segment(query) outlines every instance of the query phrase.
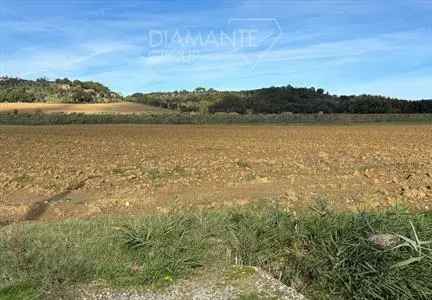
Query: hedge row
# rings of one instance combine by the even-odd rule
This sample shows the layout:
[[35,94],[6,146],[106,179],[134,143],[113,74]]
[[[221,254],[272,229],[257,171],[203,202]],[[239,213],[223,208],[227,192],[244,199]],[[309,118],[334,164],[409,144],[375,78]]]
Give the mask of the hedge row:
[[158,114],[86,114],[76,113],[68,114],[56,113],[50,114],[38,113],[34,114],[26,113],[0,113],[0,125],[52,125],[75,124],[250,124],[257,123],[280,124],[303,123],[367,123],[390,122],[432,122],[432,114],[252,114],[248,115],[230,114],[213,114],[205,115],[180,113]]

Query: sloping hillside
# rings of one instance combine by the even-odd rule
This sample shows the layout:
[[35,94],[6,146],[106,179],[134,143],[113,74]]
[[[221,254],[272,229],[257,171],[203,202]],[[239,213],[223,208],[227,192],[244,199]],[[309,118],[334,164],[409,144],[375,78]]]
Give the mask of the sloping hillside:
[[351,113],[360,114],[391,113],[395,114],[402,113],[432,113],[432,101],[428,100],[416,101],[401,100],[377,95],[333,95],[319,88],[299,88],[288,85],[281,87],[273,87],[253,90],[237,91],[218,91],[211,89],[198,88],[194,91],[178,91],[162,93],[137,93],[127,97],[128,101],[144,103],[149,105],[178,110],[184,112],[206,112],[210,113],[225,112],[264,114],[274,114],[286,112],[299,113]]
[[59,79],[52,81],[45,79],[31,80],[27,80],[16,78],[0,77],[0,102],[31,102],[29,103],[38,102],[71,103],[107,103],[120,101],[122,97],[118,94],[112,91],[107,87],[97,82],[87,81],[86,82],[77,80],[72,81],[68,79]]

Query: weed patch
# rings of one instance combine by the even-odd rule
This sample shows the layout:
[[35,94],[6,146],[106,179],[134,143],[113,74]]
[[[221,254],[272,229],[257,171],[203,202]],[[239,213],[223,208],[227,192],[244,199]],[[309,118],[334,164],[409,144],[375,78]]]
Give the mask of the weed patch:
[[[200,213],[174,211],[162,215],[124,219],[101,219],[90,221],[71,221],[55,224],[23,225],[9,226],[2,229],[0,239],[0,299],[25,299],[26,295],[40,295],[41,299],[57,296],[63,291],[74,286],[101,280],[111,286],[130,287],[167,284],[192,274],[197,268],[220,267],[234,264],[238,265],[238,272],[226,275],[235,278],[249,275],[248,266],[257,266],[267,271],[288,285],[294,287],[311,299],[430,299],[432,295],[432,254],[429,247],[432,239],[432,213],[412,213],[399,209],[368,213],[335,213],[321,203],[310,212],[295,216],[277,207],[262,205]],[[370,236],[375,234],[396,234],[400,240],[397,246],[381,249],[371,242]],[[245,299],[254,299],[255,295],[244,295]]]

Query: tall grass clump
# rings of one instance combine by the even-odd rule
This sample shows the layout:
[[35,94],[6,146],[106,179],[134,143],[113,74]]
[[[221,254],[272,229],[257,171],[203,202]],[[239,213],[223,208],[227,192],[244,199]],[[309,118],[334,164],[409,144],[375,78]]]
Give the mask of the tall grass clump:
[[[418,253],[412,249],[399,247],[381,250],[368,241],[368,236],[374,233],[391,233],[414,238],[410,222],[414,223],[418,233],[425,239],[432,239],[431,222],[431,216],[421,215],[414,216],[400,212],[387,212],[382,214],[333,215],[326,217],[311,218],[305,219],[300,230],[304,236],[304,246],[306,254],[301,261],[297,261],[297,268],[304,274],[309,276],[312,285],[317,287],[316,290],[325,290],[331,295],[343,298],[362,299],[430,299],[432,295],[432,283],[430,279],[432,268],[432,258],[429,253],[421,260],[416,261],[412,260],[418,257]],[[409,264],[403,264],[410,261],[414,262]]]
[[[427,247],[432,239],[432,214],[413,215],[403,211],[389,211],[380,213],[348,214],[319,214],[294,217],[280,211],[276,210],[260,214],[240,213],[233,215],[227,225],[231,236],[228,240],[235,256],[235,262],[260,266],[289,285],[293,285],[314,299],[432,299],[432,251]],[[369,235],[378,233],[393,233],[401,238],[401,243],[393,248],[381,250],[368,240]]]
[[125,243],[130,250],[137,253],[138,261],[136,267],[144,283],[150,283],[161,280],[170,281],[182,275],[189,273],[194,269],[202,266],[205,257],[208,250],[207,235],[204,225],[199,218],[192,215],[169,215],[167,216],[156,216],[147,218],[138,226],[132,227],[128,226],[124,228],[124,235]]
[[287,246],[293,243],[293,236],[291,228],[293,224],[293,220],[291,216],[282,211],[265,208],[260,207],[249,211],[242,211],[228,213],[225,222],[225,239],[231,252],[232,259],[236,264],[257,266],[264,267],[275,274],[286,261],[289,249]]
[[11,296],[11,299],[34,299],[36,296],[49,298],[51,291],[56,291],[75,284],[93,279],[97,268],[95,262],[91,256],[83,255],[83,246],[66,237],[61,235],[53,236],[48,233],[46,237],[39,236],[34,232],[30,234],[22,228],[18,227],[12,231],[8,237],[0,239],[0,299],[8,299],[7,295],[17,291],[20,296],[15,298]]

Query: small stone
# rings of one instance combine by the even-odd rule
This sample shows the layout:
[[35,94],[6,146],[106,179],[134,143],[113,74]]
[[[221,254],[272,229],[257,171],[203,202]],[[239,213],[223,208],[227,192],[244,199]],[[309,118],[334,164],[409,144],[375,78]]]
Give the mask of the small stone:
[[296,193],[293,191],[286,191],[284,194],[284,198],[289,201],[298,201],[298,197]]
[[379,234],[375,235],[371,235],[368,239],[368,241],[374,244],[376,248],[383,250],[393,247],[397,246],[399,244],[400,240],[401,239],[397,236],[392,234]]
[[256,179],[257,183],[269,183],[270,181],[268,177],[259,177]]
[[329,157],[329,155],[325,152],[319,152],[318,156],[322,159],[327,160]]
[[405,191],[403,195],[410,198],[415,199],[422,199],[426,198],[427,194],[421,190],[419,189],[415,189],[411,190]]
[[142,266],[141,266],[136,263],[134,263],[131,267],[131,271],[134,273],[138,273],[142,272],[143,269]]
[[389,192],[387,190],[383,189],[380,190],[380,191],[384,196],[388,196],[389,194]]
[[92,205],[91,205],[87,207],[86,211],[86,215],[88,216],[92,216],[97,215],[101,213],[102,213],[102,211],[99,207]]

